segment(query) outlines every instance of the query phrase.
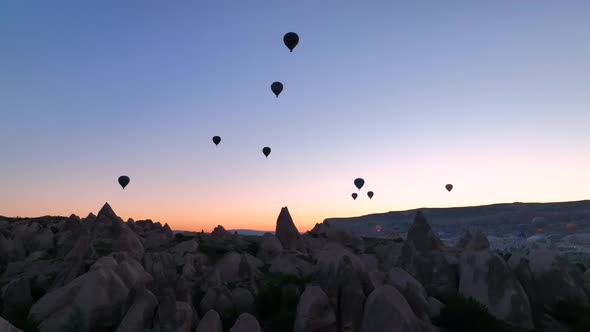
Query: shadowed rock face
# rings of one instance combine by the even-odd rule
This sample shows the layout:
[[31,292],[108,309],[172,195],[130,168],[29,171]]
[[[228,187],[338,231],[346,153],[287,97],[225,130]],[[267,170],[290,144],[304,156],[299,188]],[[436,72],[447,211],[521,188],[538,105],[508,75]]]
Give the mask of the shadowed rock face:
[[455,294],[457,290],[458,280],[456,263],[452,260],[453,254],[442,250],[444,249],[439,238],[432,230],[429,224],[420,211],[416,215],[415,222],[411,225],[407,240],[403,243],[399,264],[404,269],[424,286],[430,295],[434,296]]
[[291,217],[287,207],[282,207],[281,211],[277,220],[275,233],[277,238],[278,238],[284,248],[288,249],[295,248],[300,239],[300,234]]
[[416,317],[404,297],[392,286],[384,285],[374,290],[367,299],[365,304],[363,321],[362,326],[362,332],[386,332],[390,331],[409,332],[435,332],[434,328],[429,324],[423,322]]
[[487,250],[469,250],[462,252],[460,260],[460,277],[459,292],[466,297],[472,297],[488,307],[490,313],[498,318],[506,321],[513,325],[528,329],[533,327],[532,314],[528,297],[526,293],[518,280],[514,275],[503,258],[498,255]]
[[427,252],[440,249],[442,247],[442,243],[438,237],[434,232],[421,211],[419,210],[416,215],[414,221],[410,227],[407,237],[406,241],[412,244],[414,248],[419,252]]

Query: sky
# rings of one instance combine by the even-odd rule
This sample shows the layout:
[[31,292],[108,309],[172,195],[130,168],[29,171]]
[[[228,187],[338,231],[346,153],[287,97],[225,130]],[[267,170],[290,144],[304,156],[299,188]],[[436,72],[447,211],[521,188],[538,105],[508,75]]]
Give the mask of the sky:
[[[463,206],[507,202],[551,202],[589,199],[590,181],[590,1],[519,0],[477,1],[179,1],[55,1],[48,2],[2,1],[0,5],[0,216],[87,215],[108,202],[121,218],[149,219],[169,224],[174,229],[211,231],[218,223],[229,229],[273,230],[281,208],[286,205],[301,232],[326,219],[416,208]],[[282,36],[291,30],[299,34],[300,42],[292,53],[283,45]],[[282,81],[285,89],[277,99],[269,89],[273,81]],[[357,176],[366,180],[357,200],[351,198]],[[116,182],[121,174],[132,180],[124,191]],[[223,141],[216,147],[210,138],[219,134]],[[273,149],[268,159],[261,152],[265,145]],[[449,182],[455,186],[450,194],[444,187]],[[365,194],[370,189],[376,194],[371,200]]]

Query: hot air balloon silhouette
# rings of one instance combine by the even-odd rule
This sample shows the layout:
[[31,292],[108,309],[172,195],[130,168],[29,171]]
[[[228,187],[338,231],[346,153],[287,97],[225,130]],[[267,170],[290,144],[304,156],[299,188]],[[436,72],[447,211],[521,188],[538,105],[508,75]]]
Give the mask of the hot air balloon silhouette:
[[212,139],[215,145],[217,146],[221,141],[221,137],[219,136],[214,136]]
[[355,201],[357,199],[358,195],[357,193],[352,193],[352,197]]
[[572,233],[576,232],[577,228],[577,225],[574,223],[569,223],[567,224],[566,225],[566,229],[569,230],[567,231]]
[[367,194],[370,199],[373,199],[371,198],[375,195],[374,194],[372,191],[368,191]]
[[354,185],[359,189],[359,192],[362,187],[363,187],[365,182],[364,179],[360,178],[356,178],[354,181]]
[[293,50],[297,45],[299,41],[299,38],[297,34],[293,32],[288,32],[290,33],[285,34],[283,39],[284,43],[290,50],[291,53]]
[[275,82],[271,84],[271,88],[272,92],[276,95],[277,99],[278,97],[283,90],[283,84],[280,82]]
[[445,187],[449,192],[453,189],[453,185],[451,184],[447,184]]
[[376,225],[375,229],[376,229],[377,232],[381,232],[382,228],[382,226],[380,225]]
[[123,190],[129,184],[130,180],[131,179],[127,176],[120,176],[118,179],[118,183],[122,186]]
[[271,148],[267,147],[264,147],[262,150],[263,153],[267,158],[271,152]]

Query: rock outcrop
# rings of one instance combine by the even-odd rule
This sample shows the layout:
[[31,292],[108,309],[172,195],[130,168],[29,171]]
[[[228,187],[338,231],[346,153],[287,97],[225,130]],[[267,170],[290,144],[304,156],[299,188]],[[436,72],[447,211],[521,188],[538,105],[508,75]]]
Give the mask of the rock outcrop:
[[289,249],[297,248],[301,242],[301,236],[296,226],[295,225],[287,207],[283,207],[281,210],[276,223],[276,230],[275,232],[276,236],[279,240],[284,248]]
[[[300,235],[286,207],[282,209],[277,221],[276,235],[253,236],[228,233],[220,224],[212,233],[185,232],[175,235],[168,225],[150,220],[122,221],[108,203],[95,215],[80,217],[0,218],[0,306],[1,310],[0,331],[29,331],[29,324],[39,324],[39,332],[74,330],[133,332],[147,331],[202,332],[258,332],[275,328],[279,322],[270,317],[283,316],[286,304],[295,316],[293,326],[281,326],[280,331],[321,332],[439,331],[430,322],[441,313],[449,296],[456,293],[473,298],[487,307],[490,313],[506,323],[526,329],[532,328],[531,306],[543,304],[548,312],[535,317],[539,330],[562,331],[566,328],[550,315],[558,301],[569,299],[590,303],[590,270],[583,274],[584,266],[570,264],[565,258],[547,250],[537,250],[525,255],[512,252],[508,262],[493,250],[496,240],[475,229],[469,229],[455,247],[445,236],[443,243],[420,212],[409,226],[412,216],[405,211],[393,226],[387,218],[377,221],[389,232],[396,232],[400,223],[409,230],[406,240],[376,232],[374,223],[354,225],[372,237],[357,237],[354,228],[342,227],[339,221],[317,224],[312,231]],[[270,299],[280,301],[280,305],[264,305]]]

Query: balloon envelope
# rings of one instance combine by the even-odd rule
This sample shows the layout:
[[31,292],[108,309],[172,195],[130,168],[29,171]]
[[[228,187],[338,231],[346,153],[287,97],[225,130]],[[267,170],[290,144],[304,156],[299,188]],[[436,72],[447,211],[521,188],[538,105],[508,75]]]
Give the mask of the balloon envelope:
[[285,34],[283,39],[284,43],[290,50],[290,52],[292,52],[294,48],[295,48],[299,41],[299,38],[297,34],[293,32],[288,32],[290,33]]
[[375,228],[377,232],[381,232],[382,228],[381,225],[377,225]]
[[449,192],[453,189],[453,185],[451,184],[447,184],[445,187]]
[[214,144],[217,146],[221,141],[221,140],[220,136],[214,136],[212,140],[213,140]]
[[364,185],[365,182],[364,179],[360,178],[356,178],[354,181],[354,185],[360,190]]
[[373,199],[371,198],[375,195],[374,194],[372,191],[368,191],[367,194],[370,199]]
[[570,223],[566,224],[566,229],[570,232],[575,232],[577,229],[577,225],[573,223]]
[[352,197],[355,201],[357,199],[358,195],[357,193],[352,193]]
[[275,82],[271,84],[271,88],[272,92],[276,95],[277,99],[279,95],[282,92],[283,88],[283,84],[280,82]]
[[123,189],[129,184],[130,180],[131,179],[127,176],[121,176],[118,178],[118,182],[122,187]]
[[264,147],[262,150],[263,153],[267,158],[271,152],[271,148],[267,147]]

